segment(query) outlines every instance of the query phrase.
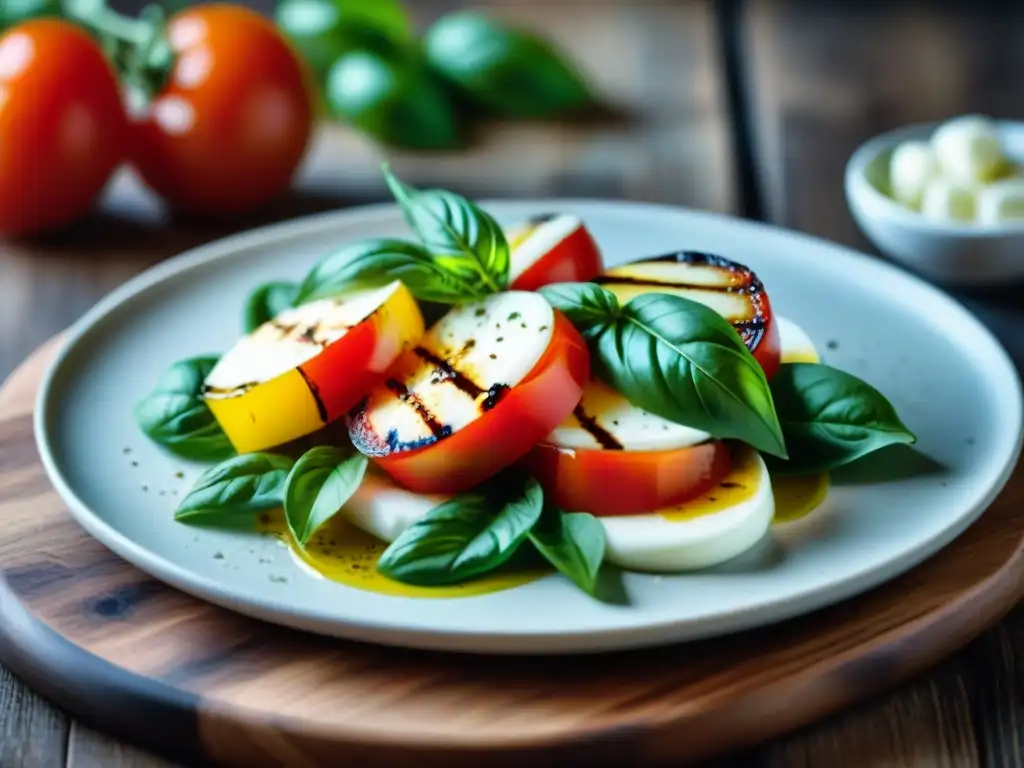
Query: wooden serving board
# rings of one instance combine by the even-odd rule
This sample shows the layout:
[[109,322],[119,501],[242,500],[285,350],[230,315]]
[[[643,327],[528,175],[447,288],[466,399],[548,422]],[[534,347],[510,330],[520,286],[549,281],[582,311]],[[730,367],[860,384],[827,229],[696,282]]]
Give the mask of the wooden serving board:
[[1008,611],[1024,591],[1022,476],[1019,469],[998,501],[956,542],[915,570],[861,597],[776,626],[704,642],[633,652],[581,657],[523,658],[474,657],[392,649],[306,635],[242,617],[164,586],[113,555],[76,525],[46,479],[31,433],[36,387],[59,342],[54,340],[33,355],[0,391],[0,660],[43,693],[94,726],[178,758],[244,765],[361,765],[470,766],[604,764],[682,765],[746,746],[817,719],[917,673],[958,648]]

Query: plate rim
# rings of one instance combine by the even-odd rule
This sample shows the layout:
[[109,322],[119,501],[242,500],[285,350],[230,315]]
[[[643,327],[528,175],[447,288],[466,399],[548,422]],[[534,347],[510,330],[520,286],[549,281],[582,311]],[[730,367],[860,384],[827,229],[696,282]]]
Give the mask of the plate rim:
[[953,296],[902,268],[840,244],[776,225],[669,204],[585,198],[492,198],[478,201],[486,210],[512,207],[580,207],[704,218],[725,225],[772,232],[816,248],[826,248],[851,263],[856,263],[913,288],[960,315],[972,337],[988,344],[987,353],[1014,387],[1005,394],[1013,407],[1000,438],[1004,459],[982,492],[959,518],[907,553],[891,557],[870,571],[860,572],[794,595],[761,602],[755,608],[730,609],[691,619],[657,619],[642,626],[551,632],[542,629],[512,631],[410,627],[394,620],[341,618],[318,611],[296,610],[278,598],[252,599],[228,592],[218,580],[202,576],[135,542],[108,524],[79,497],[60,471],[47,431],[50,396],[70,355],[106,317],[143,292],[176,275],[215,261],[238,258],[247,246],[315,234],[354,222],[393,221],[400,213],[395,203],[378,203],[300,217],[241,231],[187,250],[141,272],[103,297],[69,328],[59,350],[44,372],[35,401],[32,433],[47,476],[77,522],[106,547],[141,570],[170,585],[207,602],[272,623],[336,637],[393,646],[484,654],[596,653],[704,639],[777,623],[842,601],[873,588],[913,568],[950,543],[979,518],[1004,489],[1020,457],[1024,440],[1024,389],[1011,357],[993,333]]

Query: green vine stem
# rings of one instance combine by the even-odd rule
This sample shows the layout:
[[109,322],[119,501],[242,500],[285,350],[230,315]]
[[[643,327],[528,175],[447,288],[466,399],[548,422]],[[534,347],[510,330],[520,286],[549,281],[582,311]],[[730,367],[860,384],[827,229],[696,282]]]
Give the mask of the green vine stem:
[[175,56],[166,33],[167,14],[159,4],[146,6],[137,19],[117,13],[108,7],[106,0],[65,0],[64,9],[67,16],[91,30],[99,39],[109,59],[127,84],[150,100],[164,88],[173,69]]

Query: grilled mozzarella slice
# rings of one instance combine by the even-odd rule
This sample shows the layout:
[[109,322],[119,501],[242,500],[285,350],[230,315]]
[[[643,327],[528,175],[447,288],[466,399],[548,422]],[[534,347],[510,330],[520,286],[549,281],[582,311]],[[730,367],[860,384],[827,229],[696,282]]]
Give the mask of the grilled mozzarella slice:
[[[593,377],[585,388],[581,401],[572,414],[543,441],[564,449],[602,449],[636,451],[665,451],[690,447],[711,439],[711,434],[667,420],[632,404],[623,396],[599,379]],[[780,336],[782,362],[819,362],[818,352],[807,333],[796,323],[784,317],[777,317]]]
[[778,334],[767,293],[757,275],[747,267],[719,256],[691,251],[681,251],[610,268],[593,280],[615,294],[622,304],[638,296],[650,293],[666,293],[698,302],[714,310],[730,322],[770,377],[778,363]]
[[414,298],[400,281],[395,281],[383,287],[359,291],[337,298],[326,299],[287,309],[239,340],[214,366],[205,381],[202,396],[238,452],[258,451],[301,437],[344,415],[376,383],[402,350],[418,341],[424,331],[423,320]]
[[638,451],[673,450],[693,446],[710,439],[711,434],[670,421],[631,404],[626,398],[599,379],[593,377],[585,388],[581,401],[572,414],[547,436],[545,442],[566,449],[600,449]]
[[455,307],[425,333],[420,344],[399,358],[384,385],[375,388],[352,419],[350,434],[358,449],[370,456],[382,456],[430,445],[463,429],[491,409],[532,370],[551,343],[555,318],[552,308],[539,294],[513,291],[495,294],[482,301]]

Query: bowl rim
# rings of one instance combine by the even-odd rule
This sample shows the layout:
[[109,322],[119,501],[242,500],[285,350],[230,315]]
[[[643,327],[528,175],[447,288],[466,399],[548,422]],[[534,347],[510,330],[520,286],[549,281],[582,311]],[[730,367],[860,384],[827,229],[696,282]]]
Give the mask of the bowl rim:
[[[1024,235],[1024,221],[1001,224],[954,223],[934,221],[906,208],[880,191],[867,179],[866,168],[884,152],[893,148],[902,141],[914,139],[927,139],[934,130],[949,120],[906,124],[874,136],[860,144],[851,155],[845,166],[845,188],[848,205],[870,219],[883,220],[918,231],[962,239],[993,239]],[[1024,121],[1004,119],[991,119],[1000,133],[1010,130],[1024,133]]]

